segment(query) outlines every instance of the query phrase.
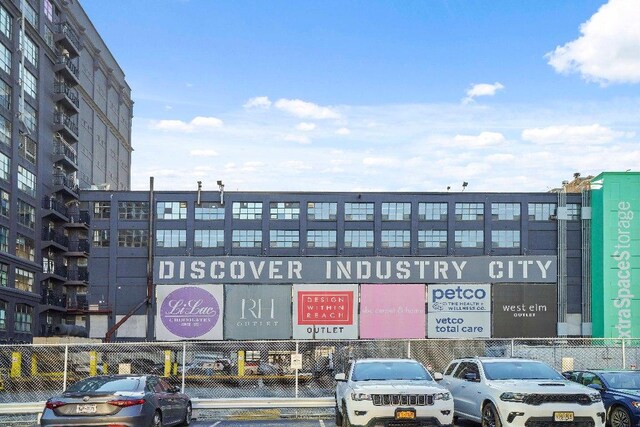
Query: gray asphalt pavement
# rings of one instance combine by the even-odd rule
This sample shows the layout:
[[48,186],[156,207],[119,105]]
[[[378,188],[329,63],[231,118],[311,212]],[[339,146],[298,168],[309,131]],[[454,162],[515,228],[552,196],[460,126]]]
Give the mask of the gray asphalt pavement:
[[[239,420],[218,420],[196,421],[191,425],[195,427],[333,427],[335,424],[333,419],[325,419],[323,420]],[[462,421],[456,424],[457,427],[479,427],[480,424]]]

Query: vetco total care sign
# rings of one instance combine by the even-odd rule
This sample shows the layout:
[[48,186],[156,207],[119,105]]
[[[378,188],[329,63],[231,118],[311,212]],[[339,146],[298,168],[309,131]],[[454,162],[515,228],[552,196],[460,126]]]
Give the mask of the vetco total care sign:
[[428,300],[427,337],[432,338],[482,338],[491,337],[491,284],[465,284],[463,285],[428,285]]

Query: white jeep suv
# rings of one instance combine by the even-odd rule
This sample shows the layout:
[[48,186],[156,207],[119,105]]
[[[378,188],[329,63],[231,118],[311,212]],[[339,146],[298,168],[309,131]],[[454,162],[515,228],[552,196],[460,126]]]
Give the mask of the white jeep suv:
[[[404,426],[453,426],[453,403],[450,393],[437,383],[421,363],[411,359],[361,359],[350,362],[347,373],[336,374],[336,425],[344,427],[358,426],[375,427]],[[442,374],[433,374],[437,378],[442,378]]]
[[600,393],[596,390],[567,380],[553,368],[542,361],[512,358],[493,358],[476,357],[455,360],[450,363],[441,382],[453,395],[456,417],[467,419],[481,423],[483,427],[517,426],[522,427],[560,427],[569,426],[600,427],[605,425],[605,411]]

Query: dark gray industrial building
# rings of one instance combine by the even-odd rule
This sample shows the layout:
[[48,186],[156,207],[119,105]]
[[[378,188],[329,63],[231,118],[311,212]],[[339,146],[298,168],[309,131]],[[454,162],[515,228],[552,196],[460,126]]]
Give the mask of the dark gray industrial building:
[[130,186],[131,130],[132,106],[131,95],[124,74],[77,0],[1,0],[0,9],[0,342],[30,342],[33,336],[46,335],[57,324],[83,324],[86,318],[85,305],[89,277],[90,227],[88,213],[80,210],[78,201],[80,190],[94,188],[128,190]]

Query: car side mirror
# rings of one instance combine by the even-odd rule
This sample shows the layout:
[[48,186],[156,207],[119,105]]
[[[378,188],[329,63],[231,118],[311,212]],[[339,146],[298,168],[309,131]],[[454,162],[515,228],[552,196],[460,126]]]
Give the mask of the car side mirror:
[[476,373],[467,373],[464,375],[464,379],[468,381],[474,382],[478,381],[478,377]]
[[439,381],[443,380],[443,374],[439,372],[434,372],[432,375],[432,376],[435,381]]
[[600,384],[592,383],[587,386],[588,387],[589,387],[602,392],[603,388]]
[[344,373],[339,373],[334,376],[335,380],[339,382],[345,382],[346,380],[346,374]]

